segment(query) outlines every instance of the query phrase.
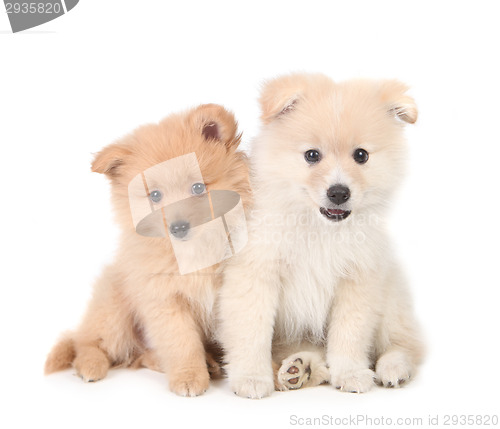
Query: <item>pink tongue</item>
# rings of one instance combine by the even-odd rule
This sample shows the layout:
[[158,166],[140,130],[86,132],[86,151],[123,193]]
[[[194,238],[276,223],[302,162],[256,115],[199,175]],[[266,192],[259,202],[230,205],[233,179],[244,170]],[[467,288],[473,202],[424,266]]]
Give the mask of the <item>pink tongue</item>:
[[345,211],[344,210],[336,209],[328,209],[328,213],[335,215],[339,215],[344,214]]

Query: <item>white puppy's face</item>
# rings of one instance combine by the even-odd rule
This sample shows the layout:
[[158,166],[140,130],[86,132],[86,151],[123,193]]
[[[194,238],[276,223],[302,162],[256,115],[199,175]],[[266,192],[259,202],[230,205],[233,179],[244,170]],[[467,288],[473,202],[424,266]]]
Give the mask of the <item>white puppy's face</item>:
[[264,126],[262,136],[254,150],[254,164],[260,178],[276,187],[276,198],[285,206],[305,205],[316,212],[328,223],[340,222],[358,213],[369,213],[372,209],[384,206],[401,179],[406,156],[402,125],[406,122],[415,123],[417,111],[412,99],[405,95],[406,86],[394,81],[354,81],[338,84],[321,75],[291,75],[268,83],[261,98]]

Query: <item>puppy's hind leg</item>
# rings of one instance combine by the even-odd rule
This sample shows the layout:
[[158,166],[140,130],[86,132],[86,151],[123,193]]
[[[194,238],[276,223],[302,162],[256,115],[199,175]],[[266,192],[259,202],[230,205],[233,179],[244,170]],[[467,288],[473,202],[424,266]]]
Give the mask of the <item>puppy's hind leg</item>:
[[80,345],[77,349],[77,354],[73,364],[79,376],[86,382],[94,382],[102,379],[106,376],[111,364],[106,354],[95,344],[89,344],[87,345]]
[[133,362],[141,348],[135,333],[134,322],[128,305],[121,291],[120,283],[110,267],[108,268],[95,286],[94,294],[81,325],[74,335],[75,355],[73,365],[83,380],[87,382],[97,381],[105,377],[110,367],[127,366]]
[[275,377],[276,390],[295,390],[300,388],[317,386],[330,381],[330,376],[328,368],[326,364],[324,353],[317,351],[303,351],[290,355],[283,359],[279,368],[277,365]]
[[416,327],[399,325],[398,328],[390,330],[387,326],[384,328],[389,330],[386,334],[386,340],[383,348],[379,345],[379,355],[375,367],[375,382],[380,385],[391,388],[401,387],[411,379],[416,373],[417,368],[422,360],[424,347],[415,328]]
[[377,361],[375,370],[376,376],[375,380],[377,384],[390,388],[403,386],[414,375],[415,369],[415,364],[412,362],[408,351],[396,346],[389,349],[381,355]]
[[207,368],[210,376],[210,379],[215,380],[224,378],[225,374],[223,367],[224,359],[224,352],[222,348],[218,343],[214,341],[206,340],[204,345],[205,347],[205,355]]
[[399,282],[392,285],[386,304],[387,306],[376,340],[376,352],[378,357],[375,368],[375,382],[388,388],[400,387],[409,381],[415,374],[418,366],[423,359],[424,347],[417,323],[414,319],[409,297],[407,295],[402,278],[395,273],[393,277]]

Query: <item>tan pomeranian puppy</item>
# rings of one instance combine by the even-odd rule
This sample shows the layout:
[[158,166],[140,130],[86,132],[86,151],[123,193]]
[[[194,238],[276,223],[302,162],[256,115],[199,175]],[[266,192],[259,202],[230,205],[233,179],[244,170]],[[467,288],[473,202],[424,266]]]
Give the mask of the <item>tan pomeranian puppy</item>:
[[[417,121],[417,109],[404,84],[396,81],[375,81],[359,80],[337,83],[320,74],[293,74],[269,81],[264,85],[260,99],[263,125],[260,135],[254,140],[251,155],[251,177],[254,205],[248,224],[249,242],[245,249],[228,262],[220,292],[218,317],[221,322],[219,337],[226,353],[227,370],[231,388],[239,396],[259,398],[269,395],[274,389],[287,390],[329,382],[338,389],[349,392],[367,392],[375,382],[388,387],[399,387],[411,378],[422,358],[423,349],[404,278],[392,252],[385,225],[390,198],[402,179],[406,158],[403,125]],[[277,363],[273,374],[272,359]]]
[[[232,114],[219,105],[203,105],[184,113],[171,115],[158,124],[143,126],[116,143],[110,145],[97,154],[92,165],[92,171],[104,174],[111,180],[112,200],[117,221],[121,229],[121,242],[115,262],[106,268],[95,286],[94,293],[79,329],[64,336],[47,357],[45,372],[50,373],[73,366],[84,381],[96,381],[105,377],[111,366],[146,366],[166,372],[171,391],[184,396],[195,396],[203,393],[209,386],[209,372],[219,373],[218,364],[208,352],[214,346],[212,310],[219,280],[220,263],[213,265],[228,256],[214,260],[213,255],[229,245],[221,222],[209,222],[221,215],[211,195],[225,190],[247,202],[249,198],[248,174],[245,155],[237,150],[241,135],[237,134],[237,124]],[[212,223],[219,226],[200,232],[203,225]],[[230,210],[231,201],[222,208]]]

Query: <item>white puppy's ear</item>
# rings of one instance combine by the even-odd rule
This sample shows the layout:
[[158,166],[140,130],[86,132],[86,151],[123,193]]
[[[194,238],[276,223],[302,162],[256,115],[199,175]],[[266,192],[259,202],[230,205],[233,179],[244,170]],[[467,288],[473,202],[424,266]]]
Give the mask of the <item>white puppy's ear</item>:
[[406,94],[409,88],[403,83],[396,80],[382,82],[381,92],[382,90],[382,100],[386,106],[388,113],[407,123],[414,124],[418,117],[418,112],[416,104],[413,98]]
[[227,110],[222,106],[215,104],[204,104],[196,108],[191,115],[193,126],[203,137],[207,141],[221,142],[228,147],[237,147],[241,139],[241,134],[237,134],[238,125],[233,114]]
[[261,118],[264,123],[268,123],[281,116],[285,115],[294,109],[296,105],[299,101],[306,84],[307,79],[307,75],[299,74],[295,74],[280,77],[263,83],[260,99],[261,111],[262,111]]

